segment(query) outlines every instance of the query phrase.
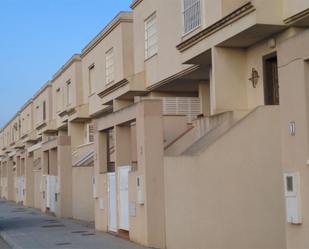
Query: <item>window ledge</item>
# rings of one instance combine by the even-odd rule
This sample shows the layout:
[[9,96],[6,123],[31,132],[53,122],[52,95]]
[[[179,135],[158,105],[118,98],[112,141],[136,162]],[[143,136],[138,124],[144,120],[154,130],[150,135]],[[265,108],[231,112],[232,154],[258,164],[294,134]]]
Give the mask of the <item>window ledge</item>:
[[151,56],[145,59],[145,63],[146,62],[150,60],[158,55],[158,53],[156,53]]
[[105,84],[107,85],[104,86],[108,87],[114,84],[115,83],[114,79],[113,81],[111,81]]
[[202,26],[201,23],[200,25],[185,33],[182,33],[182,40],[188,39],[187,38],[188,36],[193,35],[194,32],[202,28],[200,27]]
[[82,144],[78,146],[77,145],[77,149],[89,146],[94,144],[94,142],[89,142]]

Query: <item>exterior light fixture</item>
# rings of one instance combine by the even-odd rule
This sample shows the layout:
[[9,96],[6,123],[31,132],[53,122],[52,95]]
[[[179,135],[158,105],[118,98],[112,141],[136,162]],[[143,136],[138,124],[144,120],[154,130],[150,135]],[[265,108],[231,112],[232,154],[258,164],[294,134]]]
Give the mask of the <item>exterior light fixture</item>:
[[268,44],[269,48],[273,49],[276,48],[276,40],[274,38],[270,38],[272,39],[269,39]]
[[289,124],[288,129],[289,127],[289,133],[291,136],[295,136],[296,134],[296,125],[295,121],[291,121]]
[[253,89],[254,87],[255,89],[258,83],[258,81],[260,77],[258,71],[254,68],[252,68],[251,76],[252,77],[248,79],[252,82]]

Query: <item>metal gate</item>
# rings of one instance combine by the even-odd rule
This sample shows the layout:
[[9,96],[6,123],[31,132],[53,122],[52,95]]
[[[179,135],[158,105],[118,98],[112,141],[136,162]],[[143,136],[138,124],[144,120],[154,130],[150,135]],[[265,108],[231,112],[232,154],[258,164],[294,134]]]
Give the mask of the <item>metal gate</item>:
[[117,232],[117,208],[116,189],[116,180],[115,173],[108,173],[108,194],[109,204],[109,208],[108,230],[113,232]]
[[128,191],[129,177],[129,171],[131,170],[131,166],[123,166],[118,168],[119,189],[119,223],[120,229],[126,230],[129,231],[129,195]]
[[56,196],[57,180],[57,176],[47,175],[46,178],[46,207],[50,209],[50,211],[55,213],[56,209]]

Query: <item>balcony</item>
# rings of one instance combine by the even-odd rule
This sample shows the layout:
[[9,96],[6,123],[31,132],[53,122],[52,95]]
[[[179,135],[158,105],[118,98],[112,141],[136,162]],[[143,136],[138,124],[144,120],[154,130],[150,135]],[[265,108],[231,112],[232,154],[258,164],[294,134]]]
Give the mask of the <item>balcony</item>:
[[289,27],[283,22],[282,13],[282,8],[278,1],[252,0],[253,1],[247,2],[230,13],[227,14],[212,24],[205,27],[201,31],[186,39],[181,41],[177,46],[177,48],[182,54],[182,62],[193,64],[197,61],[198,56],[210,50],[214,46],[238,48],[246,48],[275,34]]
[[283,7],[283,18],[285,23],[289,25],[294,25],[304,27],[308,27],[309,25],[309,1],[305,0],[292,0],[294,1],[288,0],[284,0]]

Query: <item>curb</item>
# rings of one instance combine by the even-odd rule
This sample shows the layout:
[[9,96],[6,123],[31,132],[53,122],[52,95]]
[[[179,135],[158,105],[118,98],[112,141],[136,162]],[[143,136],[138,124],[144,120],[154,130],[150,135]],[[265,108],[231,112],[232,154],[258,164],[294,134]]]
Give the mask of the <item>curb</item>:
[[0,237],[11,247],[13,248],[11,249],[23,249],[23,248],[19,246],[19,245],[15,243],[13,239],[5,232],[0,232]]

